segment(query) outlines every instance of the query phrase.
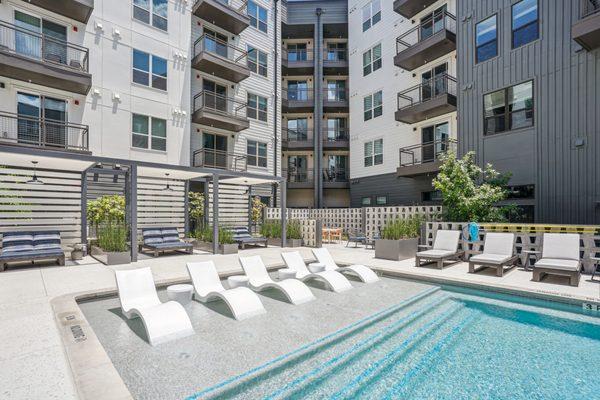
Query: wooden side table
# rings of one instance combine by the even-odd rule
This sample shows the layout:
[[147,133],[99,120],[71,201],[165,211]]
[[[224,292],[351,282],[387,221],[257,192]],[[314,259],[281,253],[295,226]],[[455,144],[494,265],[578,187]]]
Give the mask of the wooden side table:
[[525,271],[530,271],[529,267],[531,267],[531,271],[533,268],[532,259],[538,260],[541,253],[541,251],[531,250],[523,250],[522,253],[526,255],[524,267]]

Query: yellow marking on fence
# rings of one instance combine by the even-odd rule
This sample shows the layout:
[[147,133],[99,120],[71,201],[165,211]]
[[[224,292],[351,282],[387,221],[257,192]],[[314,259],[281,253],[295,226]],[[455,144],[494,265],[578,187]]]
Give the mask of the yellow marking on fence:
[[548,224],[527,224],[505,223],[483,223],[480,225],[483,229],[493,231],[535,233],[562,233],[595,234],[600,234],[600,226],[584,225],[570,225]]

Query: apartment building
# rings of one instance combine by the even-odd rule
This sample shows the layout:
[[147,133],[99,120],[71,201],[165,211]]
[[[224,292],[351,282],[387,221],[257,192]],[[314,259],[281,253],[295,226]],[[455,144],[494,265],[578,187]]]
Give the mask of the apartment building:
[[441,199],[430,183],[440,167],[439,156],[448,150],[456,148],[457,129],[456,58],[456,0],[425,1],[415,0],[349,0],[349,75],[351,84],[350,107],[350,125],[352,129],[350,139],[351,207],[417,204],[436,202]]
[[513,174],[510,181],[511,201],[521,206],[526,218],[537,222],[595,224],[600,223],[600,82],[600,4],[597,0],[549,1],[528,0],[498,1],[464,0],[458,2],[458,58],[459,144],[460,153],[475,150],[479,164],[492,163],[497,169]]
[[349,177],[349,137],[351,130],[349,113],[350,87],[348,72],[348,32],[346,0],[284,2],[284,13],[282,21],[281,63],[282,67],[282,119],[282,163],[283,173],[287,178],[287,203],[289,207],[346,207],[350,206]]

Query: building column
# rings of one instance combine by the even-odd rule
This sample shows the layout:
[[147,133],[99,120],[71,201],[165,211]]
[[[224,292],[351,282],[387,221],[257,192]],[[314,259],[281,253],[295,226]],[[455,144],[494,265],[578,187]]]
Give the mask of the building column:
[[185,237],[188,237],[190,232],[190,228],[189,205],[189,194],[190,184],[189,180],[186,180],[184,184],[184,233]]
[[130,225],[131,255],[131,261],[136,263],[138,255],[137,234],[138,227],[137,226],[137,165],[131,164],[129,172],[129,197]]
[[80,243],[87,245],[87,224],[88,226],[87,219],[87,186],[88,188],[87,179],[87,169],[81,173],[81,220]]
[[219,198],[218,194],[219,192],[219,176],[215,174],[212,179],[213,191],[213,250],[213,254],[218,254],[219,246],[219,228],[218,224]]

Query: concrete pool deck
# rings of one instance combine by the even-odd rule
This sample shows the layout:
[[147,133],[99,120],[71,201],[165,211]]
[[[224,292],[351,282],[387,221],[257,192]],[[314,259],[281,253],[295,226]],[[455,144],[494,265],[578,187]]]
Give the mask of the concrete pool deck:
[[[57,399],[75,399],[80,396],[71,369],[51,302],[53,298],[80,292],[110,292],[115,290],[113,269],[151,266],[157,285],[187,280],[185,262],[214,259],[220,274],[232,274],[241,272],[236,255],[193,254],[170,256],[141,260],[133,265],[106,267],[90,259],[85,259],[76,266],[61,267],[49,266],[8,270],[0,275],[0,336],[0,399],[27,399],[34,398]],[[456,264],[441,271],[428,268],[415,268],[412,260],[398,262],[374,259],[374,250],[346,248],[342,245],[327,245],[338,263],[362,263],[383,272],[406,278],[426,279],[434,281],[493,288],[497,290],[520,291],[541,297],[548,296],[573,303],[587,301],[600,303],[600,282],[592,282],[589,275],[583,276],[578,288],[571,287],[554,280],[548,280],[539,283],[530,281],[532,273],[516,268],[500,279],[485,272],[469,275],[467,263]],[[281,265],[280,248],[246,249],[240,253],[244,255],[260,254],[268,265]],[[304,258],[312,258],[309,248],[301,248]]]

